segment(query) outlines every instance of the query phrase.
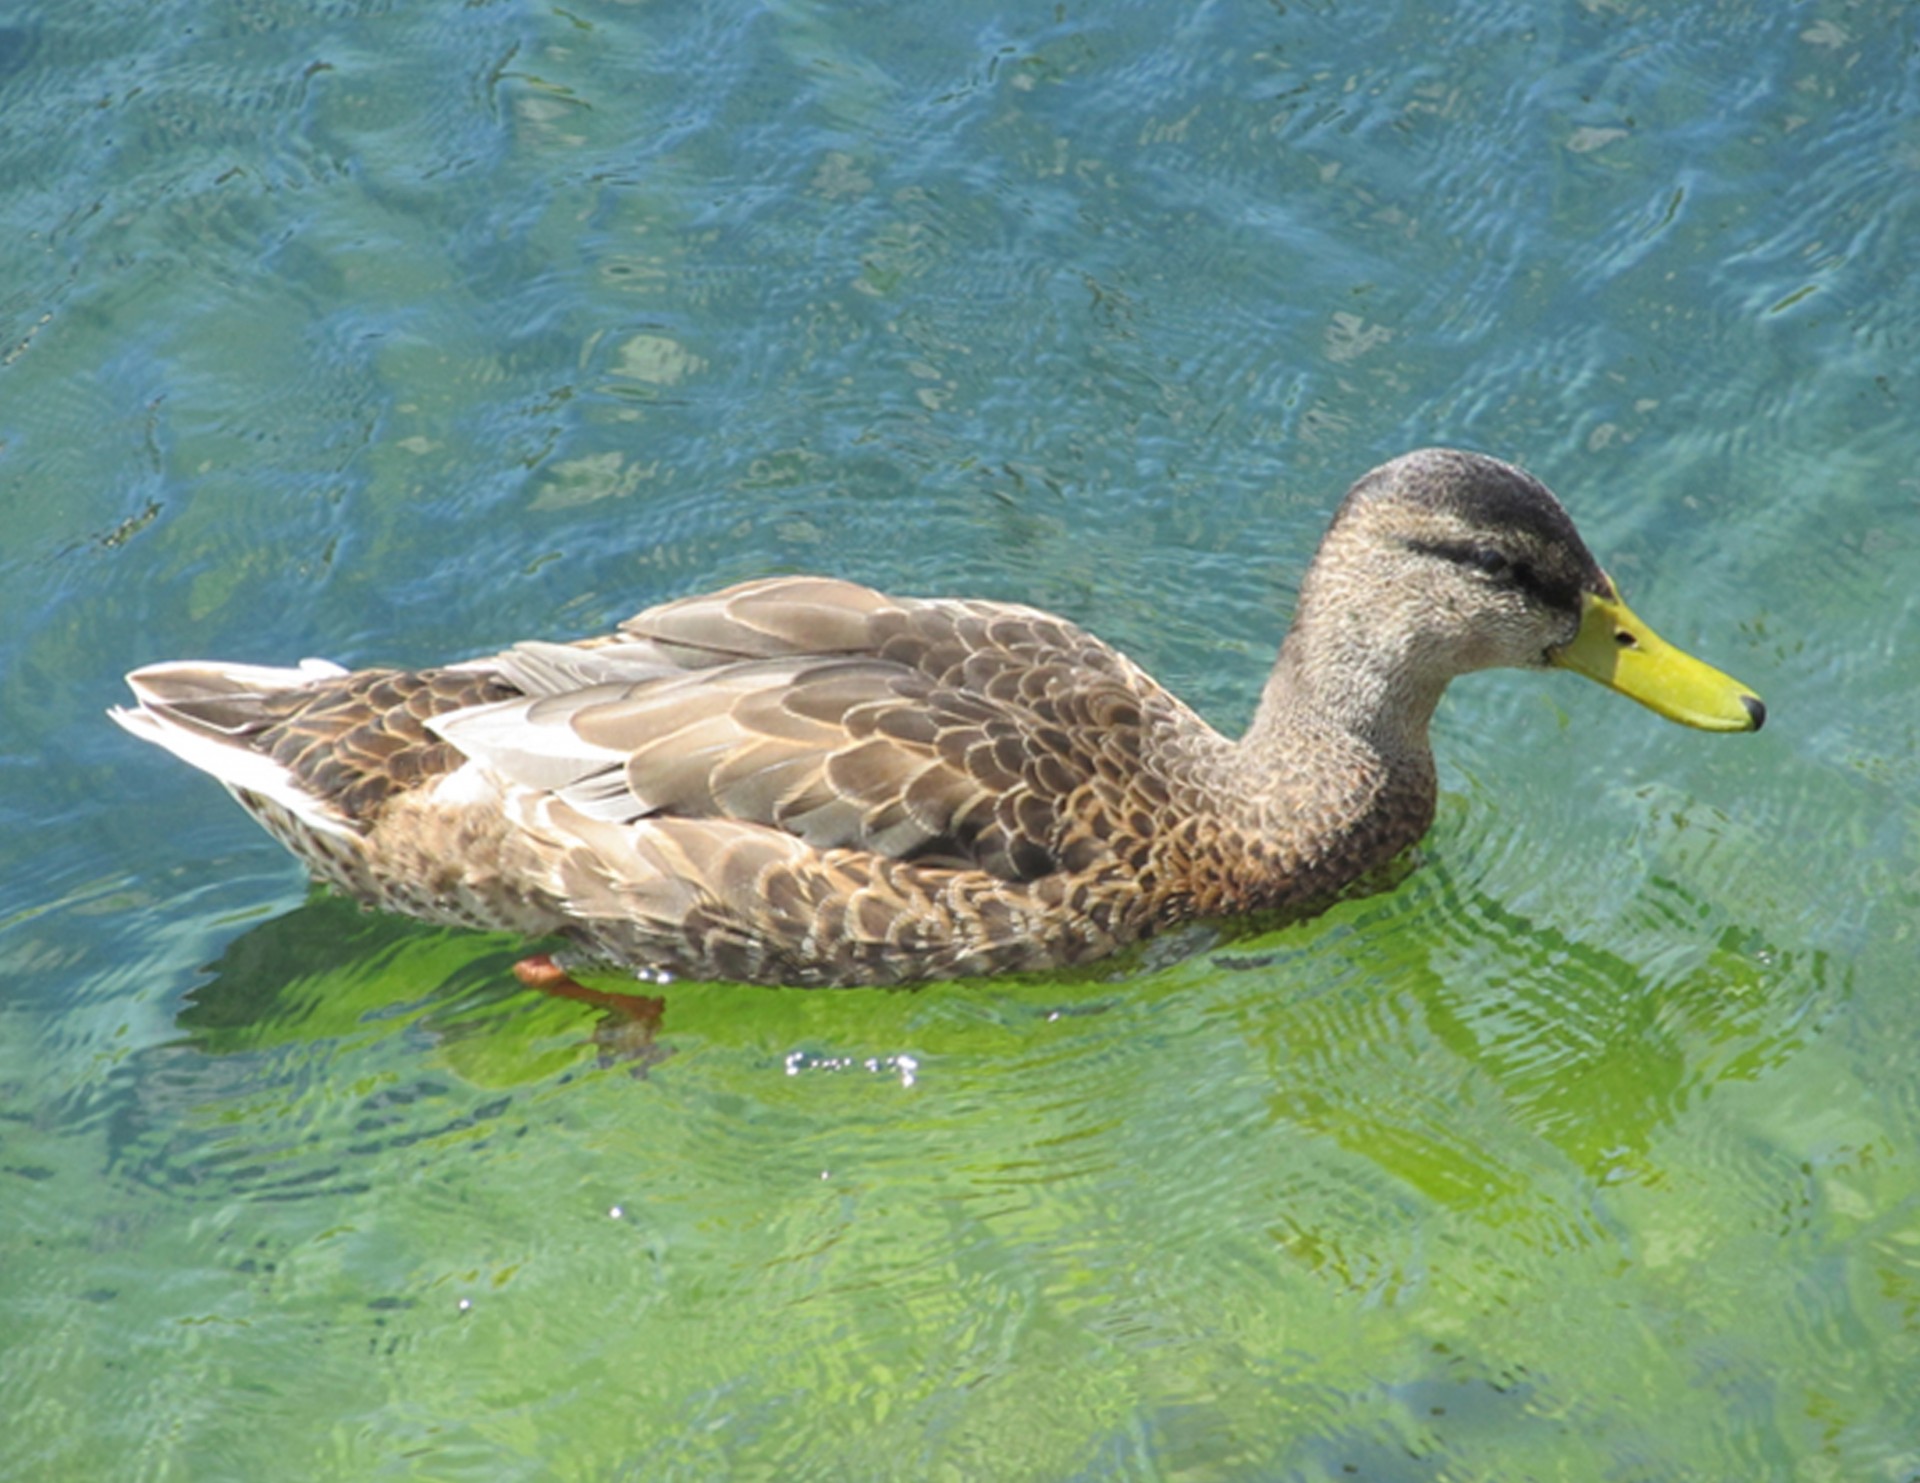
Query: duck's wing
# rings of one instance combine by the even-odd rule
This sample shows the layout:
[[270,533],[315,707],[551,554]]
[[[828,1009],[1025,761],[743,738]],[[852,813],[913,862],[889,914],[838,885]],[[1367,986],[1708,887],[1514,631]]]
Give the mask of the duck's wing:
[[891,598],[845,582],[794,577],[757,582],[645,611],[607,639],[578,646],[530,645],[475,664],[527,693],[431,718],[430,729],[535,804],[547,797],[602,825],[673,819],[761,825],[819,850],[856,849],[903,861],[981,869],[1010,882],[1081,867],[1108,850],[1113,812],[1131,807],[1152,776],[1142,765],[1144,715],[1181,707],[1125,658],[1070,623],[1030,608],[988,603]]

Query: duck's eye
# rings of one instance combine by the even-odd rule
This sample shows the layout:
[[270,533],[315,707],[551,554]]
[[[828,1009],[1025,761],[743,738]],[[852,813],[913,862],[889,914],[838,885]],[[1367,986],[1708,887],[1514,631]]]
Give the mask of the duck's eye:
[[1481,546],[1466,548],[1462,556],[1467,564],[1495,580],[1503,580],[1512,575],[1514,568],[1512,561],[1502,552],[1494,548]]

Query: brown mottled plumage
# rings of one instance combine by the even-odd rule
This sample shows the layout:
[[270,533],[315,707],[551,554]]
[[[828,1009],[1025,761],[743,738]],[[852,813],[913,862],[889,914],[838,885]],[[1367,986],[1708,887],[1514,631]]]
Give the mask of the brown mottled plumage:
[[[1571,664],[1693,725],[1752,730],[1764,712],[1746,692],[1670,704],[1612,673],[1609,645],[1633,647],[1611,587],[1551,494],[1520,470],[1477,455],[1427,449],[1374,470],[1345,499],[1303,585],[1297,616],[1246,737],[1230,742],[1118,652],[1060,617],[1005,603],[889,597],[840,580],[772,578],[648,609],[606,636],[573,644],[528,643],[491,657],[422,671],[345,671],[314,660],[288,671],[195,662],[154,665],[129,677],[140,703],[115,719],[212,773],[315,873],[374,905],[442,922],[573,937],[597,958],[693,976],[803,985],[892,983],[1085,962],[1176,922],[1307,905],[1389,860],[1429,827],[1436,793],[1427,722],[1453,676],[1493,665]],[[1588,637],[1602,607],[1614,629]]]

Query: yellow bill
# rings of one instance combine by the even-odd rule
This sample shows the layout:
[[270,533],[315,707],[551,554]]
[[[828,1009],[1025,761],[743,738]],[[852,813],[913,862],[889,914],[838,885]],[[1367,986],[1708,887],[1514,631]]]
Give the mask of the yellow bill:
[[1588,592],[1584,595],[1582,623],[1575,638],[1563,648],[1549,652],[1549,662],[1581,674],[1623,694],[1673,721],[1712,731],[1758,731],[1767,713],[1760,698],[1740,683],[1665,642],[1615,596],[1603,597]]

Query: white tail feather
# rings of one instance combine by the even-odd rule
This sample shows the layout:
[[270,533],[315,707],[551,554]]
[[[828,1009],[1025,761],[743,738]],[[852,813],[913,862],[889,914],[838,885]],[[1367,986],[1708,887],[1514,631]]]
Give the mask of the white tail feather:
[[291,772],[268,755],[249,748],[242,737],[228,735],[207,723],[185,721],[172,713],[172,702],[184,692],[237,696],[298,689],[314,681],[346,674],[347,670],[326,660],[304,659],[296,669],[210,662],[178,661],[147,666],[126,676],[138,702],[137,707],[111,708],[107,714],[131,734],[159,746],[236,792],[243,791],[270,800],[317,831],[349,838],[357,833],[351,821],[301,786]]

